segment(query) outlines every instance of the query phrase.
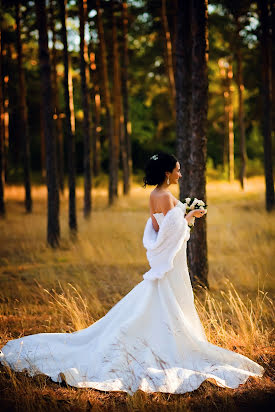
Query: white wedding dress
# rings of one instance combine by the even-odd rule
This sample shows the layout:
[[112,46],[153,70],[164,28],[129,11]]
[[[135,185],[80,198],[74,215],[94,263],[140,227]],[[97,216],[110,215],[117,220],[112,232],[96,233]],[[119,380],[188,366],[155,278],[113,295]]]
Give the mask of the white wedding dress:
[[0,361],[18,371],[26,370],[31,376],[38,373],[47,374],[54,382],[61,382],[64,378],[69,385],[81,388],[93,388],[106,391],[123,391],[132,394],[139,389],[148,392],[184,393],[197,389],[204,380],[212,378],[218,386],[234,388],[246,381],[249,376],[262,376],[264,372],[263,367],[242,355],[219,347],[208,342],[194,304],[194,299],[188,271],[186,256],[186,246],[191,232],[185,217],[185,204],[179,201],[165,216],[161,213],[154,213],[160,228],[158,232],[153,229],[151,216],[146,223],[143,239],[151,269],[143,275],[143,279],[103,317],[87,328],[73,333],[40,333],[9,341],[1,350]]

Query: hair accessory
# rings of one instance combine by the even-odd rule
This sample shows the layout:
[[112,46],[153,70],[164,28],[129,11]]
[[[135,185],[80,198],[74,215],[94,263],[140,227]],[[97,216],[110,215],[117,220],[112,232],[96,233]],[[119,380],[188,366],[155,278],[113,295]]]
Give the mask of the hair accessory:
[[158,155],[156,155],[158,154],[154,155],[149,159],[157,160],[158,159]]

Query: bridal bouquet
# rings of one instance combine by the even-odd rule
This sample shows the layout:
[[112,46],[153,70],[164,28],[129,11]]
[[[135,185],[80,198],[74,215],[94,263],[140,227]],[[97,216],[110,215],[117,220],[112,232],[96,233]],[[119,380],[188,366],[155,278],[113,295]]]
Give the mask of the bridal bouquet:
[[[207,211],[207,206],[203,201],[193,197],[191,198],[185,198],[184,204],[185,202],[186,206],[186,214],[190,213],[188,212],[195,209],[202,209]],[[192,230],[195,221],[195,217],[193,217],[189,224],[189,226],[191,229]]]

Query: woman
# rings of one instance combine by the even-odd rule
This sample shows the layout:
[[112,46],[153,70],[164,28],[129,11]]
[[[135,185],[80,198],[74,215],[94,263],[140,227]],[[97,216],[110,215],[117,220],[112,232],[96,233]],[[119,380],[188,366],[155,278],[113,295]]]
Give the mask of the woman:
[[185,204],[175,199],[168,189],[171,184],[177,184],[181,176],[179,163],[175,157],[164,152],[151,157],[146,166],[146,174],[144,178],[144,185],[156,185],[150,196],[150,216],[145,227],[143,241],[151,269],[143,275],[143,279],[102,318],[87,328],[73,333],[43,333],[32,335],[9,341],[2,349],[0,361],[17,371],[27,370],[29,374],[44,373],[57,382],[64,380],[70,385],[77,387],[89,387],[101,390],[127,392],[131,394],[140,389],[146,392],[158,392],[183,393],[197,389],[204,380],[212,378],[218,386],[235,388],[246,381],[249,376],[262,376],[264,370],[261,366],[244,356],[214,345],[208,342],[194,304],[194,299],[186,259],[186,245],[190,235],[189,223],[194,217],[201,218],[206,211],[191,211],[185,217]]

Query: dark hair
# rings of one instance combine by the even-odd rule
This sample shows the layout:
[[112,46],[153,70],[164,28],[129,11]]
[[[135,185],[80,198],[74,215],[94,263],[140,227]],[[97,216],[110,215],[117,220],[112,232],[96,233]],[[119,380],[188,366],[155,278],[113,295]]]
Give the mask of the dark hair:
[[164,152],[160,152],[150,157],[145,166],[145,175],[143,178],[144,186],[143,184],[144,189],[147,185],[157,185],[163,183],[166,177],[165,172],[172,172],[175,167],[178,160],[175,156]]

